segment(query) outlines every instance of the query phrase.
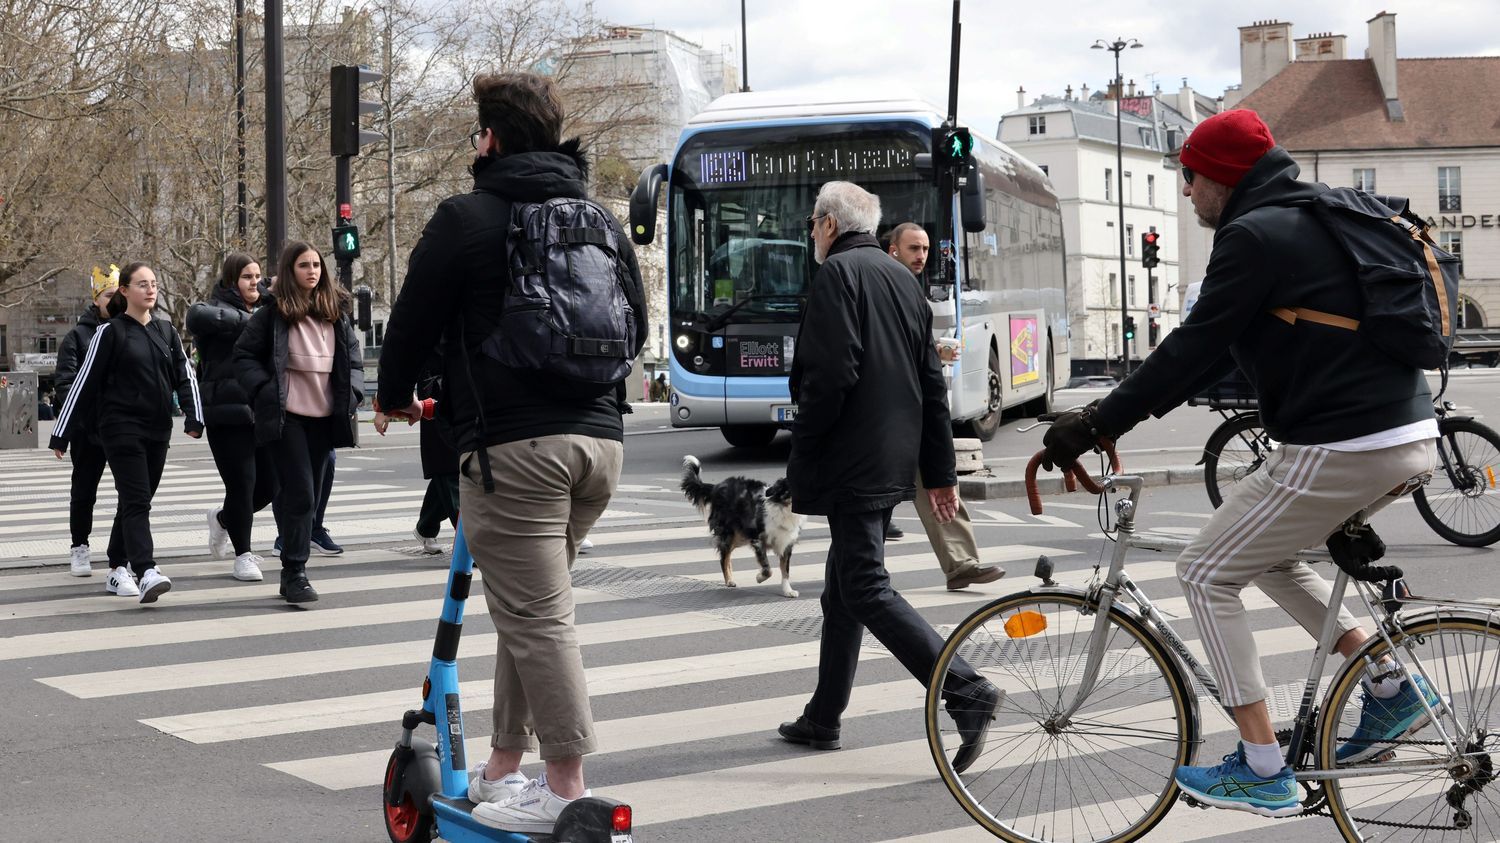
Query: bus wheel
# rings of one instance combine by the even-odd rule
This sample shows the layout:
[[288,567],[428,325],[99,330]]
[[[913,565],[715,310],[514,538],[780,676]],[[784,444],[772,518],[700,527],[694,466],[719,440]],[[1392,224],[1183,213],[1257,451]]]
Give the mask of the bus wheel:
[[759,448],[767,446],[773,441],[780,428],[775,425],[738,425],[721,427],[721,431],[725,439],[731,446],[743,448]]
[[1001,427],[1002,409],[1002,401],[1000,363],[998,351],[992,347],[989,356],[987,384],[987,408],[985,413],[969,423],[969,435],[982,441],[991,441]]

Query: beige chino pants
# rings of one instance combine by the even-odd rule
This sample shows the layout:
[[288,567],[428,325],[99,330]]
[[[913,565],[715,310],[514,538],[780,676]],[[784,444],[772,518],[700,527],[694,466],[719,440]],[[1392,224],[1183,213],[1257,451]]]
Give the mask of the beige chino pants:
[[971,520],[962,498],[958,499],[957,512],[954,518],[944,525],[937,521],[919,472],[916,481],[916,493],[914,503],[926,534],[947,580],[974,574],[980,566],[976,539]]

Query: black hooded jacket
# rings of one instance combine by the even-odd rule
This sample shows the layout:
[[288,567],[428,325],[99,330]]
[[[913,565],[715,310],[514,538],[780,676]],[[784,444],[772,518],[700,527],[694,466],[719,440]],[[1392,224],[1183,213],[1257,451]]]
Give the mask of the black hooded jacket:
[[[186,325],[199,354],[199,378],[205,414],[205,423],[209,425],[250,425],[254,423],[254,416],[248,396],[235,374],[233,354],[235,344],[251,317],[252,309],[247,307],[238,289],[216,286],[208,301],[194,304],[188,311]],[[257,306],[267,301],[263,295],[257,302]]]
[[[575,140],[556,149],[477,159],[473,168],[475,191],[450,197],[439,204],[410,257],[406,279],[389,318],[380,357],[378,403],[383,409],[406,408],[431,354],[444,339],[442,370],[446,406],[438,410],[449,421],[458,452],[544,435],[573,434],[623,441],[623,390],[595,398],[576,398],[553,394],[525,374],[507,369],[485,356],[479,347],[499,322],[503,291],[509,282],[506,240],[512,202],[543,202],[554,197],[585,198],[587,164]],[[644,291],[630,238],[617,227],[615,244],[630,277],[625,294],[636,314],[644,314]],[[482,411],[485,431],[479,432]]]
[[[66,401],[67,395],[77,376],[87,349],[99,325],[103,322],[96,306],[90,304],[79,317],[75,325],[64,338],[58,348],[55,375],[55,405],[60,408]],[[74,426],[77,433],[74,438],[81,436],[89,441],[98,442],[94,430],[94,419],[80,417]]]
[[1188,318],[1119,386],[1098,404],[1098,422],[1104,432],[1119,436],[1151,414],[1160,417],[1239,366],[1257,391],[1261,418],[1272,437],[1288,444],[1313,445],[1345,440],[1435,418],[1430,391],[1421,369],[1399,363],[1370,344],[1359,333],[1302,320],[1289,324],[1270,313],[1277,308],[1307,308],[1359,319],[1363,300],[1352,263],[1308,205],[1326,186],[1296,180],[1301,168],[1279,145],[1267,152],[1234,189],[1220,219],[1200,294]]

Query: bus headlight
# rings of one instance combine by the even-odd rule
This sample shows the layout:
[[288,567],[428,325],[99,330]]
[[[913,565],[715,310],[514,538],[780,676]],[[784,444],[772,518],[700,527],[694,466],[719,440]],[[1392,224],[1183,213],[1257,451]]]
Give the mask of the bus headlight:
[[691,335],[684,333],[678,335],[675,339],[675,344],[678,349],[683,352],[687,352],[693,347],[693,339]]

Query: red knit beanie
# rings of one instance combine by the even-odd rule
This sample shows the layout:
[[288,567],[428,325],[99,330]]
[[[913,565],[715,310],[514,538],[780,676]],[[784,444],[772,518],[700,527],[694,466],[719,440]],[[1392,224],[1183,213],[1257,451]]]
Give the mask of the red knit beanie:
[[1181,149],[1180,158],[1182,165],[1215,181],[1230,187],[1236,186],[1244,176],[1275,143],[1268,127],[1254,111],[1247,109],[1233,109],[1215,115],[1203,121],[1193,130]]

